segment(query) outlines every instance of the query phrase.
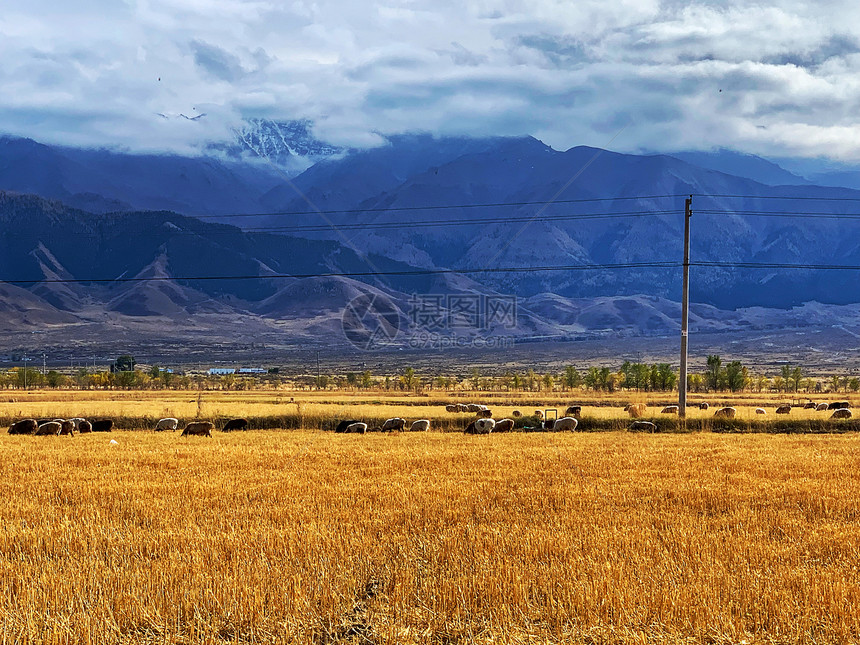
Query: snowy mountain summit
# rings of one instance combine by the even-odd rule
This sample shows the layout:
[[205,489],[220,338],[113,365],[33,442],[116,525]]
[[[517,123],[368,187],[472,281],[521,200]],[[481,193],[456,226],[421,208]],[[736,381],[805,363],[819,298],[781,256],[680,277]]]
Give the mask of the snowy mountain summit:
[[311,131],[312,123],[307,120],[277,121],[255,118],[247,120],[243,126],[235,130],[236,143],[227,147],[227,152],[233,156],[264,160],[292,174],[302,171],[319,161],[326,158],[342,154],[343,150],[315,138]]

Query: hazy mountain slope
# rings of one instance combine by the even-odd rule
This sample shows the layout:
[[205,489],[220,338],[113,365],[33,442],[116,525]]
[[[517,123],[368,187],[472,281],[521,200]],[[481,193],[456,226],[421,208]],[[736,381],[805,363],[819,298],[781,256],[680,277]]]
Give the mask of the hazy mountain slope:
[[[429,135],[402,135],[391,137],[387,144],[377,148],[354,152],[341,159],[322,160],[294,179],[292,185],[282,184],[275,187],[263,199],[264,206],[271,211],[306,211],[351,208],[361,204],[367,207],[376,207],[374,199],[415,175],[474,151],[490,149],[500,139],[435,138]],[[271,218],[264,223],[275,225],[290,223],[282,218]],[[336,222],[341,220],[332,218]]]
[[740,153],[729,150],[723,149],[711,152],[691,151],[670,153],[671,156],[699,167],[753,180],[759,183],[773,186],[788,185],[807,185],[815,182],[787,170],[776,163],[754,155]]
[[10,284],[0,282],[0,331],[17,330],[24,328],[35,328],[53,325],[65,325],[74,323],[78,320],[74,315],[59,310],[45,300],[23,288]]
[[265,165],[228,162],[209,157],[182,157],[171,155],[133,155],[101,150],[85,150],[43,145],[28,139],[0,137],[0,190],[37,194],[45,198],[58,199],[73,207],[86,208],[93,212],[140,209],[168,209],[194,215],[257,212],[262,208],[259,198],[282,179]]
[[[681,261],[684,195],[694,194],[692,256],[696,262],[860,263],[857,246],[844,243],[850,220],[806,219],[772,216],[791,212],[846,213],[855,208],[850,201],[814,201],[815,197],[857,198],[860,193],[844,189],[799,185],[776,187],[699,167],[667,155],[625,155],[580,146],[560,153],[531,138],[486,140],[484,146],[417,173],[398,183],[399,176],[387,171],[385,181],[367,181],[349,157],[317,166],[295,180],[310,194],[328,197],[328,204],[360,212],[326,216],[337,224],[368,223],[367,229],[313,234],[333,239],[345,234],[359,248],[413,264],[473,271],[490,268]],[[693,269],[693,298],[727,308],[756,305],[787,307],[815,298],[840,303],[860,301],[860,287],[842,274],[699,267]],[[526,296],[546,292],[572,297],[649,293],[674,299],[680,297],[680,270],[665,269],[578,271],[536,271],[479,275],[481,283],[495,290]],[[308,209],[303,198],[284,204],[285,211]],[[343,176],[360,182],[358,189],[342,182]],[[468,209],[469,204],[509,204]],[[316,223],[317,215],[292,220]],[[371,197],[371,191],[387,184],[391,186]],[[750,211],[768,213],[770,217],[749,216]],[[442,207],[431,210],[415,209],[427,205]],[[432,148],[432,138],[419,142]],[[283,224],[289,217],[270,219]],[[430,219],[434,226],[420,225]]]

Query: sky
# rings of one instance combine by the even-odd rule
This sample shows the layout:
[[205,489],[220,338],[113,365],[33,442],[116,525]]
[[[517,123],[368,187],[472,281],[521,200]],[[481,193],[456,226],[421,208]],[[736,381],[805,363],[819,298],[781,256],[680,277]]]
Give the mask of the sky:
[[768,156],[821,157],[851,162],[860,160],[860,2],[687,2],[647,0],[407,0],[367,3],[344,0],[287,1],[250,0],[6,0],[0,18],[0,131],[49,143],[140,151],[194,152],[210,142],[228,140],[246,118],[310,119],[317,137],[334,144],[360,147],[378,145],[385,135],[418,131],[444,135],[532,135],[557,149],[588,145],[627,152],[730,149]]

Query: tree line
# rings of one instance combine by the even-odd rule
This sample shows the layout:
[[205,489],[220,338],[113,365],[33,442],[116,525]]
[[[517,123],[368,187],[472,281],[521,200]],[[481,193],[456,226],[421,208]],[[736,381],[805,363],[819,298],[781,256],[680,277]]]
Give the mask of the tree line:
[[[313,376],[279,374],[273,369],[269,374],[249,376],[236,374],[226,375],[177,374],[154,365],[145,370],[137,369],[133,357],[123,355],[106,370],[79,369],[70,374],[52,370],[44,372],[34,368],[15,367],[0,373],[0,389],[52,388],[105,389],[212,389],[239,390],[280,387],[314,390],[370,390],[396,392],[418,392],[459,390],[484,391],[545,392],[587,390],[598,392],[634,391],[641,392],[666,392],[677,390],[679,374],[669,363],[646,363],[626,361],[617,368],[591,366],[581,370],[571,364],[558,371],[539,372],[533,369],[489,375],[474,367],[467,374],[423,375],[410,366],[397,373],[378,376],[367,370]],[[708,355],[704,371],[688,374],[688,390],[692,392],[800,392],[860,392],[860,377],[836,375],[822,379],[805,375],[801,366],[785,364],[775,375],[754,374],[738,360],[724,362],[720,355]]]

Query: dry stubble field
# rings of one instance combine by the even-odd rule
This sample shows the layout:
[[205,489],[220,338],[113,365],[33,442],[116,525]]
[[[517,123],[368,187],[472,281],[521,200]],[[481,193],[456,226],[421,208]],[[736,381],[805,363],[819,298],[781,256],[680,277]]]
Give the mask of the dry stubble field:
[[307,431],[260,431],[181,439],[175,434],[132,432],[66,437],[0,436],[0,631],[5,642],[569,643],[712,642],[853,643],[860,637],[860,442],[856,433],[843,436],[555,434],[469,436],[438,433],[357,436]]

